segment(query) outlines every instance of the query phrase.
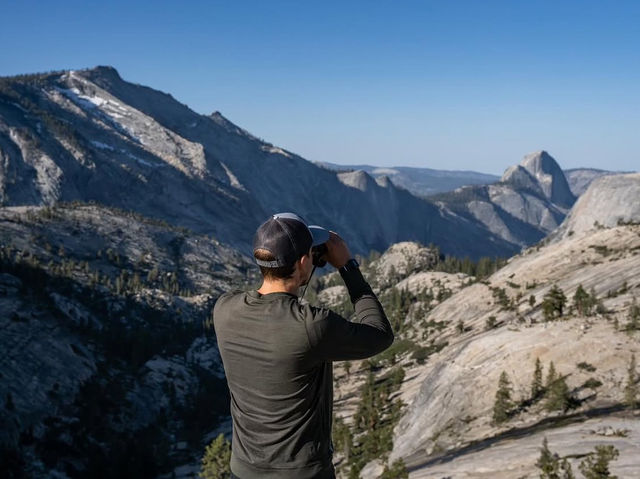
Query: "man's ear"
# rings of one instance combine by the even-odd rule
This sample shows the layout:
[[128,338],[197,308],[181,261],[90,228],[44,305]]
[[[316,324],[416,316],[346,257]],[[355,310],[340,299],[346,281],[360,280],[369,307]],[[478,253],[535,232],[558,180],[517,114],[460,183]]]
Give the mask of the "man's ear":
[[309,255],[304,255],[299,259],[300,263],[300,265],[302,268],[306,267],[307,263],[311,262],[312,261],[312,257],[311,254],[307,254]]

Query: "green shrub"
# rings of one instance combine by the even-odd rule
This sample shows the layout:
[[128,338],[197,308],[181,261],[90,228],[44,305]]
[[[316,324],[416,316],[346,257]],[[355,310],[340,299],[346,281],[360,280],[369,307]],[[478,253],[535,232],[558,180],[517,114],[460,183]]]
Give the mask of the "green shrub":
[[222,434],[219,434],[206,448],[201,464],[201,469],[198,476],[202,479],[227,479],[231,477],[230,465],[231,447],[230,442],[226,440]]

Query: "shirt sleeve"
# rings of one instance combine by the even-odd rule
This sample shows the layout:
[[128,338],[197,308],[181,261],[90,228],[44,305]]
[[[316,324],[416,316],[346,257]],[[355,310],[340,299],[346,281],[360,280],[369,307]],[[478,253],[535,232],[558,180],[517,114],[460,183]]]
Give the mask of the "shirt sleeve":
[[356,320],[350,321],[327,308],[311,308],[312,316],[306,323],[310,345],[313,351],[318,355],[318,359],[336,361],[340,360],[363,359],[374,355],[386,349],[393,343],[394,337],[391,326],[380,303],[368,284],[364,279],[360,271],[356,269],[341,274],[347,288],[356,313]]

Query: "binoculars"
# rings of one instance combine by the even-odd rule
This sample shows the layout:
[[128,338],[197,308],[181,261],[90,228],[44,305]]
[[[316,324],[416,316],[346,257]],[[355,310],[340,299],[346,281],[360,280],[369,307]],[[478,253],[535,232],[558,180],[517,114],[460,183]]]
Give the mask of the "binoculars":
[[323,267],[327,264],[326,255],[328,251],[327,243],[323,243],[312,247],[312,264],[317,267]]

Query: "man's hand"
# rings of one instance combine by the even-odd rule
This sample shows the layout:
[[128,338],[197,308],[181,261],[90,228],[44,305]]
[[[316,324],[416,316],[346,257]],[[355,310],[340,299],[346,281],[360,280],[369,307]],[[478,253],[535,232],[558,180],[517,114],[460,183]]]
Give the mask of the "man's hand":
[[327,261],[333,266],[338,269],[345,265],[350,258],[352,257],[349,249],[346,243],[337,233],[330,231],[330,237],[326,244],[328,249],[326,256]]

